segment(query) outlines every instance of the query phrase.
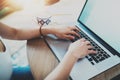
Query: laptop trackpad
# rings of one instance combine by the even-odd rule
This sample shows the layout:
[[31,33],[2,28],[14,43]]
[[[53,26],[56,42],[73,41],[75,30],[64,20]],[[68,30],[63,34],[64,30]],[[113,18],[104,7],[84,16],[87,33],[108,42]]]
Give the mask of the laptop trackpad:
[[47,38],[46,36],[46,41],[49,46],[54,53],[57,58],[61,61],[67,51],[69,46],[71,42],[72,41],[66,40],[55,38],[52,36],[48,36]]

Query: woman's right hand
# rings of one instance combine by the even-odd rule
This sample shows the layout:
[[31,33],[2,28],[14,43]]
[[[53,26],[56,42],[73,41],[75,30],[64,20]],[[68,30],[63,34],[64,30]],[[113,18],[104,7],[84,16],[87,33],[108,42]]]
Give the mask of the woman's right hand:
[[81,39],[80,39],[74,42],[75,43],[71,43],[71,45],[70,45],[67,53],[72,54],[75,58],[79,59],[84,57],[89,54],[95,54],[96,52],[97,51],[93,50],[93,46],[91,46],[90,42],[83,38]]

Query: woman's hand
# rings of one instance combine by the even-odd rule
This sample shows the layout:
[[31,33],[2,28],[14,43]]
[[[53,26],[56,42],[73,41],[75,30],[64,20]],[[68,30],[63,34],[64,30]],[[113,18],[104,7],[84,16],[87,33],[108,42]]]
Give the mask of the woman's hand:
[[91,47],[90,42],[83,38],[79,40],[78,40],[70,45],[70,46],[67,53],[72,54],[75,58],[80,59],[78,58],[82,58],[89,54],[95,54],[96,52],[95,50],[94,52],[92,45]]
[[51,33],[55,35],[59,38],[64,39],[70,39],[71,40],[75,38],[75,36],[81,37],[80,36],[77,32],[81,31],[76,27],[74,26],[68,26],[66,27],[50,27],[52,28],[52,32],[54,33]]

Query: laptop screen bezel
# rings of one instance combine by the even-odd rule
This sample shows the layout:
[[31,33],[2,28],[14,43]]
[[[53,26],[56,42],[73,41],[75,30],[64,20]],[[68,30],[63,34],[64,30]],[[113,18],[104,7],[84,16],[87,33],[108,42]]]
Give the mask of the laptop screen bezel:
[[77,20],[78,23],[82,24],[85,29],[87,29],[87,31],[89,31],[92,36],[100,43],[106,48],[114,55],[118,55],[120,58],[120,53],[113,48],[111,47],[113,46],[111,46],[101,38],[96,34],[89,28],[83,23],[82,22],[81,20],[80,22],[80,18],[83,12],[83,11],[85,8],[87,4],[88,0],[86,0],[81,12]]

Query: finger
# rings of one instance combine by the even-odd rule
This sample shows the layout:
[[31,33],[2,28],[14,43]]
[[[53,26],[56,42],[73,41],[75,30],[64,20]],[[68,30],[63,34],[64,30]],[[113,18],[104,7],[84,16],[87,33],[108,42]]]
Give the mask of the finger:
[[80,41],[85,42],[87,40],[85,38],[81,38]]
[[80,28],[79,30],[76,26],[73,26],[73,30],[79,32],[80,32]]
[[86,40],[85,42],[87,45],[91,45],[91,43],[90,42]]
[[93,46],[90,46],[89,44],[88,48],[89,50],[93,50]]
[[73,40],[75,37],[71,35],[65,35],[65,38],[68,39]]
[[93,50],[88,50],[88,53],[92,54],[96,54],[98,52]]
[[70,34],[80,37],[80,36],[77,32],[73,31],[69,31],[71,32],[68,34]]

